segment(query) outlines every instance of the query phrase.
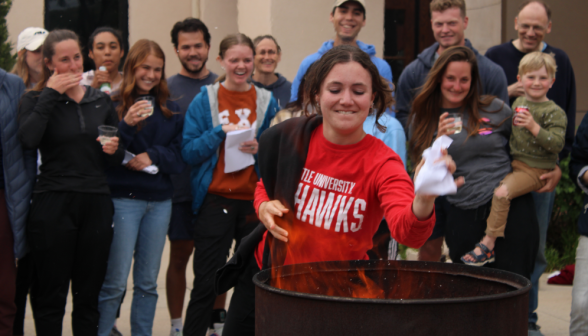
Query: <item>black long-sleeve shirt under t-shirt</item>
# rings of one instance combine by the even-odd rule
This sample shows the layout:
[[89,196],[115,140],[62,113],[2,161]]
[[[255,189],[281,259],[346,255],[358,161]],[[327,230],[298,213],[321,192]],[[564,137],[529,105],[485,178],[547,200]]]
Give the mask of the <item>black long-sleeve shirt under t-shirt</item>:
[[113,107],[109,96],[95,89],[85,86],[86,92],[81,101],[77,103],[66,95],[47,87],[41,91],[30,91],[22,97],[19,112],[19,134],[23,147],[29,149],[39,149],[42,161],[34,192],[57,191],[70,191],[88,193],[110,194],[104,170],[108,165],[120,165],[124,157],[124,151],[121,144],[113,155],[109,155],[103,152],[101,144],[96,140],[98,136],[98,126],[103,125],[118,126],[118,117]]

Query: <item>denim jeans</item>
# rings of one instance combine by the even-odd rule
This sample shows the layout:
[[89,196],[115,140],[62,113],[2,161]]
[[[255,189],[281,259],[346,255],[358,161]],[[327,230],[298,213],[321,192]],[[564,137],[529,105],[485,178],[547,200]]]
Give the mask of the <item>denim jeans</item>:
[[151,335],[158,296],[156,289],[161,259],[171,215],[172,200],[158,201],[149,201],[121,198],[113,198],[115,208],[114,219],[114,235],[110,252],[107,271],[103,286],[99,296],[98,308],[100,313],[99,331],[97,335],[108,336],[115,322],[117,313],[127,282],[132,262],[134,256],[133,278],[134,286],[131,313],[131,334],[134,336]]
[[584,236],[580,236],[580,238],[576,253],[576,262],[574,280],[572,294],[572,302],[570,327],[569,332],[571,336],[588,335],[588,237]]
[[539,226],[539,246],[534,269],[531,277],[532,287],[529,296],[529,314],[528,321],[536,324],[538,319],[536,311],[538,305],[538,293],[539,279],[545,270],[547,265],[544,252],[545,252],[546,238],[553,207],[556,192],[555,191],[548,193],[532,193],[535,205],[537,218]]

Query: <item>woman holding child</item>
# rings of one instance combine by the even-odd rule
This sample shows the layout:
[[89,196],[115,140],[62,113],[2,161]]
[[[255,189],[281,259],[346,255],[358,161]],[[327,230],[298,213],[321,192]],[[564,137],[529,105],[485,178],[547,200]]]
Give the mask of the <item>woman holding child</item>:
[[[452,47],[442,53],[431,70],[420,94],[415,98],[410,115],[410,155],[413,160],[419,160],[424,149],[431,145],[436,136],[448,135],[454,140],[448,150],[458,167],[454,175],[464,177],[467,183],[454,194],[439,198],[436,203],[437,227],[444,227],[445,235],[451,258],[454,262],[460,262],[460,257],[470,250],[483,237],[492,204],[492,197],[501,180],[512,170],[507,146],[511,135],[512,111],[501,101],[493,97],[479,95],[480,82],[475,54],[467,47]],[[532,272],[538,244],[538,225],[534,213],[534,205],[531,195],[525,195],[512,200],[507,222],[516,224],[507,225],[505,234],[507,238],[496,242],[495,250],[497,256],[493,267],[514,272],[529,278]],[[461,113],[463,129],[459,134],[452,130],[454,119],[448,117],[448,113]],[[491,258],[492,251],[488,251],[487,257]]]

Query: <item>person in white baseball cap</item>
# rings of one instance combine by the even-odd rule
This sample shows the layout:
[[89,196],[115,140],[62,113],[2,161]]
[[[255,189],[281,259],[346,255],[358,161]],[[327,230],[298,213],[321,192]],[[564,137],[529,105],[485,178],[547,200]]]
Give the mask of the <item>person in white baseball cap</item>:
[[25,86],[29,89],[33,87],[41,78],[43,67],[42,50],[42,46],[48,33],[48,31],[42,28],[34,27],[28,27],[19,34],[17,42],[17,62],[12,70],[12,73],[17,75],[23,79]]

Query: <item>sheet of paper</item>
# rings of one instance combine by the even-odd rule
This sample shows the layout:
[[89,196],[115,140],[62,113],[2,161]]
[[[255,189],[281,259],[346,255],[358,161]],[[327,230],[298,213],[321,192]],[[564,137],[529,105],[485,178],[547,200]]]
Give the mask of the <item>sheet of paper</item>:
[[250,129],[238,130],[227,133],[225,141],[225,167],[224,172],[229,173],[241,170],[256,163],[252,154],[245,153],[239,150],[240,144],[246,141],[253,140],[255,135],[256,125],[255,121]]
[[418,193],[426,195],[443,195],[454,194],[458,191],[452,175],[448,170],[444,162],[434,162],[441,157],[441,150],[449,147],[453,140],[447,136],[444,135],[437,139],[430,148],[425,149],[422,155],[425,161],[414,183],[415,187],[415,193]]
[[[143,172],[154,175],[158,173],[158,167],[154,165],[150,165],[142,170]],[[125,156],[122,162],[122,164],[123,166],[127,164],[129,161],[135,157],[135,154],[131,153],[130,152],[125,150]]]

